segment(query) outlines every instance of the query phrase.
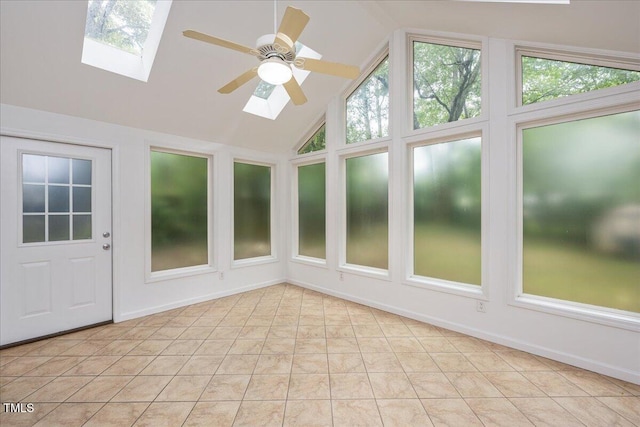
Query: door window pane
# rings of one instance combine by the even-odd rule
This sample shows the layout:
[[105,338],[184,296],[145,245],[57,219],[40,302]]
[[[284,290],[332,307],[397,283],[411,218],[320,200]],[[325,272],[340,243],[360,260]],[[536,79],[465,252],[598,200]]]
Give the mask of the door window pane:
[[22,198],[23,196],[23,212],[28,213],[36,212],[41,213],[45,212],[45,185],[34,185],[24,184]]
[[208,158],[155,151],[151,151],[151,268],[152,272],[193,266],[204,265],[209,263],[208,248]]
[[72,164],[73,184],[80,185],[91,185],[91,161],[89,160],[73,159]]
[[23,215],[23,243],[28,243],[41,242],[45,241],[45,215]]
[[70,240],[69,231],[70,226],[69,221],[69,215],[48,215],[49,225],[49,232],[48,241],[61,241]]
[[92,230],[91,215],[73,215],[73,240],[80,240],[91,239],[92,234]]
[[413,128],[418,129],[445,123],[478,116],[481,109],[481,53],[479,49],[473,49],[415,41],[413,45],[413,70],[414,74],[413,85]]
[[413,190],[414,206],[414,274],[417,275],[476,285],[481,284],[481,138],[466,139],[418,147],[413,149],[414,186]]
[[69,158],[53,157],[48,157],[48,183],[65,184],[69,183]]
[[73,187],[73,212],[91,212],[91,187]]
[[45,173],[46,169],[45,164],[46,156],[23,154],[22,158],[23,162],[22,167],[23,178],[23,182],[34,183],[45,183]]
[[523,293],[636,312],[640,312],[640,184],[640,111],[629,112],[526,129],[522,132]]
[[388,269],[388,153],[381,153],[346,159],[346,212],[347,218],[346,263],[384,269]]
[[67,186],[48,186],[49,212],[70,212],[70,199],[69,192],[70,188]]
[[526,105],[572,95],[625,84],[640,80],[640,72],[607,67],[590,65],[564,61],[533,57],[523,55],[521,59],[522,71],[522,104]]
[[271,170],[270,166],[265,166],[235,162],[234,167],[234,260],[271,255],[271,242],[270,238],[271,228]]
[[313,257],[323,259],[326,257],[325,238],[325,163],[317,163],[298,167],[298,222],[299,226],[298,235],[298,251],[299,255]]
[[388,136],[389,108],[389,77],[388,58],[385,58],[367,78],[349,97],[346,102],[346,140],[347,144],[379,138]]

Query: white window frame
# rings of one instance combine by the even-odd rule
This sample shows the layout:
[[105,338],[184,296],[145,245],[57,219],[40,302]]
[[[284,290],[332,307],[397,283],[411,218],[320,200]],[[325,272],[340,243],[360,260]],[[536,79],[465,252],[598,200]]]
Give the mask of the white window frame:
[[[305,157],[291,162],[292,185],[291,190],[292,210],[291,208],[292,229],[290,245],[291,249],[291,260],[299,263],[311,265],[318,267],[328,268],[327,260],[328,244],[327,246],[328,230],[327,223],[328,213],[326,199],[326,190],[325,193],[325,258],[319,258],[302,255],[299,252],[299,208],[298,185],[298,173],[299,167],[324,163],[325,165],[325,189],[328,182],[327,177],[327,157],[323,150],[318,152],[308,153],[304,155]],[[315,154],[313,157],[307,156],[307,154]]]
[[[291,153],[293,157],[307,157],[328,152],[327,151],[327,140],[326,127],[327,123],[324,113],[321,118],[314,123],[304,135],[303,139],[299,143],[295,145]],[[324,149],[302,154],[298,154],[298,151],[308,143],[311,139],[323,126],[325,126],[325,147]]]
[[[418,135],[432,130],[457,128],[462,125],[472,125],[488,120],[489,114],[489,74],[488,39],[484,37],[475,37],[467,35],[433,32],[422,32],[414,31],[406,35],[407,60],[406,64],[407,92],[407,113],[405,119],[406,135]],[[418,42],[471,49],[480,50],[481,72],[480,80],[481,90],[481,110],[479,116],[464,119],[453,122],[441,123],[430,127],[413,129],[414,99],[413,89],[414,85],[414,59],[413,50],[414,42]]]
[[[138,80],[147,82],[150,74],[173,0],[157,0],[148,35],[142,50],[142,56],[136,55],[106,44],[84,37],[81,62],[88,65]],[[87,10],[89,5],[87,0]]]
[[[146,181],[145,214],[146,223],[145,250],[145,282],[148,283],[156,282],[178,278],[211,273],[216,272],[214,240],[215,233],[214,226],[214,199],[213,172],[214,155],[210,153],[206,153],[182,150],[154,144],[148,144],[146,158],[145,176]],[[208,178],[207,179],[207,235],[207,239],[208,263],[202,265],[176,268],[172,269],[152,272],[152,231],[151,208],[152,201],[151,186],[151,155],[152,151],[207,159]]]
[[[276,211],[277,202],[276,197],[276,164],[252,159],[245,157],[233,157],[231,164],[230,178],[231,184],[231,195],[230,199],[231,221],[231,230],[230,249],[231,267],[232,269],[255,265],[278,262],[278,257],[276,241],[279,235],[275,225],[277,212]],[[259,166],[270,167],[270,226],[270,255],[247,258],[238,260],[234,259],[235,250],[235,205],[234,201],[235,195],[235,177],[234,168],[235,163],[240,163]]]

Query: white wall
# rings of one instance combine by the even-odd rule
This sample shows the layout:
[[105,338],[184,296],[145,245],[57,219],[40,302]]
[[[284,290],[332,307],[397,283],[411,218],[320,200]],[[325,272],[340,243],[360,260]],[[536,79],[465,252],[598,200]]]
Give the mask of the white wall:
[[[282,256],[261,264],[233,267],[232,224],[232,188],[233,158],[239,158],[276,164],[276,182],[285,182],[285,172],[277,157],[269,154],[175,136],[2,104],[0,108],[0,130],[1,134],[53,141],[112,148],[113,190],[113,260],[114,320],[118,322],[184,305],[285,281],[285,263]],[[206,273],[158,281],[147,281],[145,271],[145,254],[147,250],[147,217],[145,206],[148,195],[146,188],[149,176],[146,167],[150,146],[177,149],[213,155],[214,209],[214,261],[216,268]],[[283,215],[279,213],[274,219],[276,233],[273,237],[275,248],[282,252],[282,231]],[[220,272],[224,272],[224,279],[220,280]]]
[[[516,123],[554,115],[573,114],[624,105],[640,108],[640,84],[575,96],[575,102],[552,101],[541,107],[516,108],[515,93],[514,42],[498,39],[483,39],[483,97],[487,97],[481,118],[467,120],[460,130],[482,130],[487,157],[483,167],[483,292],[458,292],[451,290],[411,286],[408,279],[411,272],[406,263],[410,248],[408,214],[411,166],[407,160],[409,143],[454,134],[457,130],[447,124],[436,130],[413,131],[407,124],[410,111],[407,87],[410,74],[404,66],[408,61],[405,31],[397,31],[390,40],[391,76],[391,134],[389,138],[369,144],[355,144],[347,147],[342,141],[345,94],[336,98],[327,110],[327,153],[311,155],[307,158],[325,158],[327,163],[327,266],[315,266],[290,256],[288,268],[289,282],[399,314],[625,380],[640,384],[640,316],[629,315],[623,319],[600,318],[596,315],[572,313],[562,308],[556,310],[516,304],[518,251],[516,211],[517,196],[516,175]],[[365,151],[372,147],[386,147],[390,152],[389,277],[377,279],[352,269],[340,259],[340,248],[344,238],[341,201],[344,184],[340,181],[342,156],[359,149]],[[483,301],[486,308],[485,314],[476,310],[476,301]],[[291,222],[295,224],[295,211],[290,207]],[[293,165],[301,157],[292,155]],[[293,230],[289,240],[297,237]]]

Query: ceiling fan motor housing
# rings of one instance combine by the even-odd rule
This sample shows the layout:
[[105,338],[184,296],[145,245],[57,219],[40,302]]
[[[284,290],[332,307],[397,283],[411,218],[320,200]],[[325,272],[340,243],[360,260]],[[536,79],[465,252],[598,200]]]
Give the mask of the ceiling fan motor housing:
[[256,50],[259,54],[258,56],[261,61],[267,59],[276,57],[286,62],[291,63],[295,60],[296,53],[295,50],[295,46],[291,47],[287,46],[282,46],[279,44],[275,43],[276,34],[267,34],[258,38],[256,44]]

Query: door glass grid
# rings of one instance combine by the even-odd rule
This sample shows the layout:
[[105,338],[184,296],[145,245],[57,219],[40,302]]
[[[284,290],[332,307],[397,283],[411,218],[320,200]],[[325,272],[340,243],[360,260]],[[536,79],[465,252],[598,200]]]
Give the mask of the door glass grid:
[[22,157],[22,243],[35,243],[92,239],[92,160],[30,154],[24,153]]

